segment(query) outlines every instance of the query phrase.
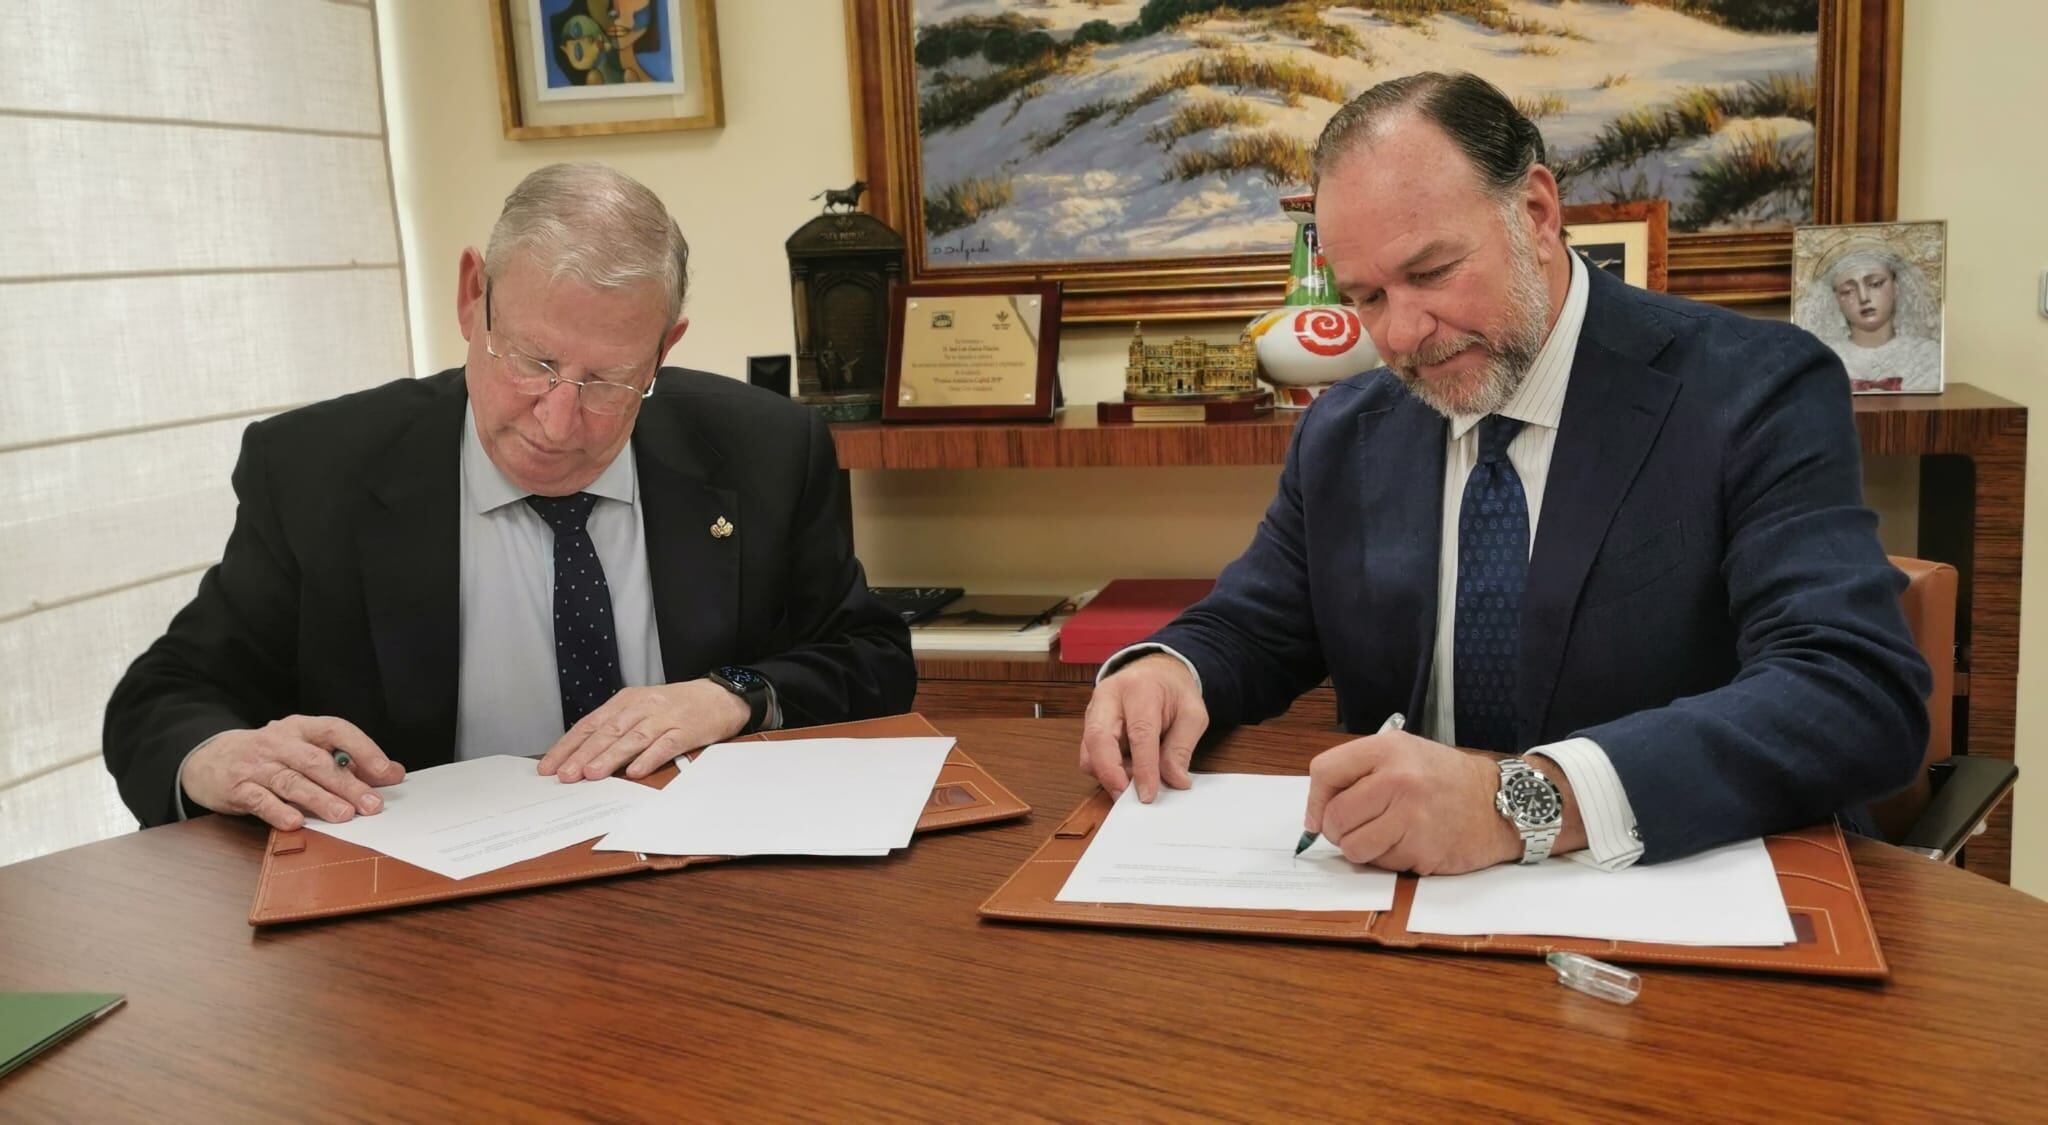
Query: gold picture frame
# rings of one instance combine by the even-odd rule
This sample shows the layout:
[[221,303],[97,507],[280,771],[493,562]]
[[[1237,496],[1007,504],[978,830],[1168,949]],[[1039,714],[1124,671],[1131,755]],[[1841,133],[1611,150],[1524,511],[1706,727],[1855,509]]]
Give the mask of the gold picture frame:
[[577,83],[564,75],[561,62],[568,52],[550,57],[536,41],[535,28],[544,20],[579,19],[565,34],[588,33],[579,43],[603,44],[599,21],[576,9],[588,0],[489,0],[503,132],[507,139],[525,140],[716,128],[724,124],[714,0],[649,0],[643,11],[650,13],[647,31],[659,36],[659,55],[638,70],[639,80],[617,85],[619,96],[607,96],[603,86]]
[[[1592,268],[1602,268],[1620,277],[1626,284],[1661,293],[1668,290],[1668,201],[1660,199],[1611,204],[1579,204],[1564,207],[1562,215],[1566,241]],[[1599,248],[1611,248],[1610,256],[1599,256]]]
[[[1249,316],[1281,302],[1289,267],[1285,250],[1178,257],[1125,257],[1007,263],[973,262],[975,245],[954,254],[934,252],[926,227],[914,0],[845,0],[857,163],[869,190],[867,209],[906,236],[908,281],[998,282],[1038,277],[1063,281],[1067,323],[1180,320]],[[1896,213],[1900,67],[1904,0],[1819,0],[1813,104],[1813,221],[1833,223],[1887,219]],[[1668,290],[1676,294],[1728,304],[1781,302],[1791,296],[1792,227],[1720,233],[1674,233],[1670,236]]]

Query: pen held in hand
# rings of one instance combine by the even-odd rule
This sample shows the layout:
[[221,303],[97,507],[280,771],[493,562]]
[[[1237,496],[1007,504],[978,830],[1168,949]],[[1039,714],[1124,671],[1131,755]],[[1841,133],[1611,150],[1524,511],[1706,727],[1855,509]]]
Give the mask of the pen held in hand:
[[[1376,734],[1382,734],[1405,729],[1405,716],[1398,712],[1389,715]],[[1304,830],[1294,850],[1294,854],[1297,858],[1317,840],[1318,832]]]

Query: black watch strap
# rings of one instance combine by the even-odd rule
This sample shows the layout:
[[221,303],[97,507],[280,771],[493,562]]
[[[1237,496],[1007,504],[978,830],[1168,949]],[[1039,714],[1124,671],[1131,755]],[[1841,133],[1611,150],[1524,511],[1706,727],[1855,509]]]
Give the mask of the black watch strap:
[[751,669],[735,666],[723,666],[708,673],[707,678],[746,701],[749,708],[749,718],[741,733],[748,734],[761,730],[767,721],[770,699],[770,691],[767,679]]

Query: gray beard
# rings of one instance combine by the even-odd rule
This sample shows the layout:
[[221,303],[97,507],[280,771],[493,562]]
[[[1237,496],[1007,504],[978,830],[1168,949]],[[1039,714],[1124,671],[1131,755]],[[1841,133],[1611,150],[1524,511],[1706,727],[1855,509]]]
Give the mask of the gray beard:
[[[1495,414],[1520,389],[1544,344],[1548,292],[1530,240],[1511,217],[1507,224],[1511,258],[1509,300],[1516,314],[1499,341],[1468,335],[1430,351],[1388,359],[1388,365],[1413,395],[1444,417]],[[1475,343],[1487,350],[1487,360],[1472,391],[1461,396],[1456,388],[1435,384],[1422,377],[1419,367],[1448,359],[1464,346]]]

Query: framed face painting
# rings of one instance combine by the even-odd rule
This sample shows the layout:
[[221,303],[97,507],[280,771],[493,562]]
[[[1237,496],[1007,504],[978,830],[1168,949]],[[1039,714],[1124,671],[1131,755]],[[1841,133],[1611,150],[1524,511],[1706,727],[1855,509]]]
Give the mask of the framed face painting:
[[713,0],[490,0],[501,112],[506,138],[519,140],[719,127],[723,122]]
[[1383,80],[1419,70],[1467,70],[1500,85],[1542,132],[1568,205],[1662,202],[1667,206],[1669,291],[1729,303],[1781,300],[1789,295],[1793,227],[1886,218],[1895,206],[1901,0],[1706,0],[1538,5],[1487,0],[1267,4],[1233,0],[847,0],[849,48],[857,92],[856,129],[871,211],[907,237],[911,280],[988,281],[1041,277],[1063,281],[1068,322],[1244,316],[1279,303],[1292,231],[1278,200],[1306,184],[1320,127],[1345,100]]
[[1936,393],[1944,390],[1944,316],[1946,223],[1942,222],[1864,224],[1802,229],[1795,232],[1793,321],[1825,341],[1841,357],[1855,393]]

